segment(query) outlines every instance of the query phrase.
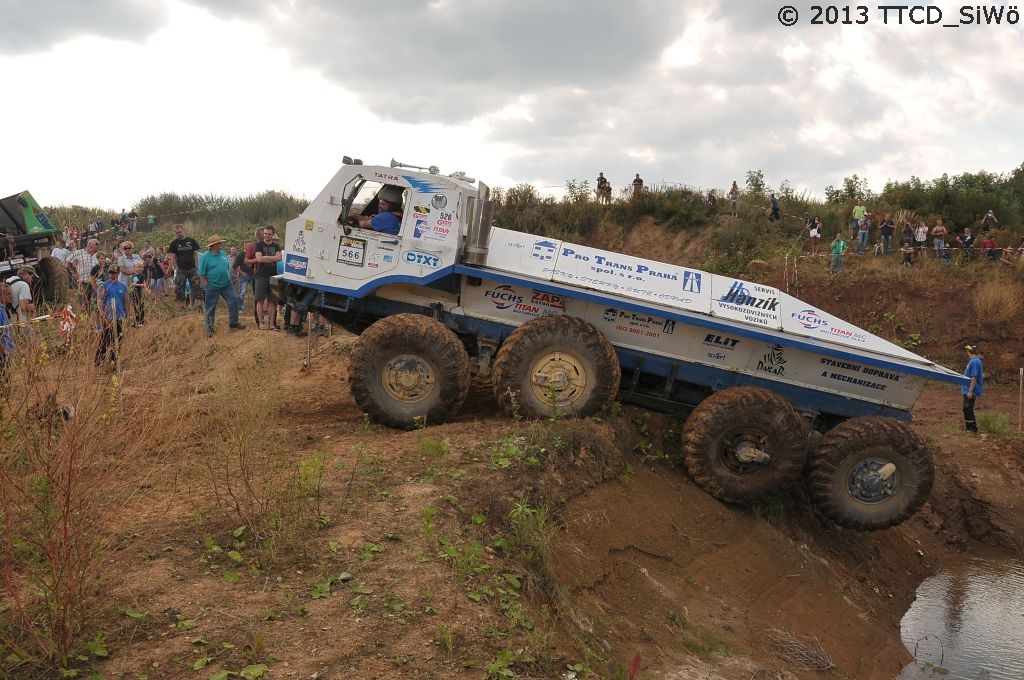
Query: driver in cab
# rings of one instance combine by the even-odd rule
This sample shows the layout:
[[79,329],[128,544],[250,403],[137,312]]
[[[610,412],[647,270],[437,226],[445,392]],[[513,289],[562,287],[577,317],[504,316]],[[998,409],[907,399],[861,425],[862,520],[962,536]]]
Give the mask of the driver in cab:
[[377,196],[377,214],[365,215],[359,211],[352,211],[349,216],[349,221],[353,226],[376,231],[391,235],[398,235],[401,227],[402,211],[401,203],[402,199],[401,190],[396,187],[387,186]]

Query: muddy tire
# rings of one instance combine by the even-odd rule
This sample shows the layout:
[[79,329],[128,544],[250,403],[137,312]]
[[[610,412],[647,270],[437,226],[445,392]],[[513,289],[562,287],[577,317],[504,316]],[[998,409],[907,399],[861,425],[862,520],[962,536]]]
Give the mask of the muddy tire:
[[360,335],[350,356],[348,379],[355,400],[374,422],[397,428],[408,429],[418,425],[447,422],[455,416],[467,397],[469,386],[469,360],[464,345],[454,333],[434,319],[417,314],[399,314],[376,321]]
[[533,319],[523,324],[510,334],[497,352],[492,373],[492,385],[496,399],[506,414],[535,418],[544,418],[558,415],[583,417],[595,413],[613,401],[617,395],[620,381],[620,367],[613,347],[604,335],[586,321],[575,317],[552,315]]
[[40,302],[58,305],[67,302],[68,298],[69,283],[67,266],[56,258],[49,255],[40,259],[36,267],[39,278],[39,292],[41,297]]
[[[736,387],[717,392],[701,402],[688,418],[683,428],[682,447],[685,466],[698,486],[719,500],[735,503],[750,503],[764,500],[791,487],[800,476],[806,459],[806,435],[801,418],[785,399],[766,389],[750,387]],[[737,457],[748,449],[755,449],[769,455],[766,462],[744,461]]]
[[[847,420],[826,433],[811,461],[810,493],[820,512],[839,525],[856,530],[869,531],[884,529],[897,525],[918,511],[930,494],[934,479],[934,464],[927,446],[907,425],[890,418],[875,416]],[[877,474],[890,463],[896,467],[887,479]]]

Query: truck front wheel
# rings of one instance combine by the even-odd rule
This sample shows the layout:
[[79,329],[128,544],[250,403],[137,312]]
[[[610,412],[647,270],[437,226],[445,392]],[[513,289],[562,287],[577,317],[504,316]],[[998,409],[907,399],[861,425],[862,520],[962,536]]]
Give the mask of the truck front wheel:
[[452,419],[466,399],[469,387],[469,359],[464,346],[455,334],[438,321],[417,314],[400,314],[381,319],[365,330],[359,337],[351,354],[348,377],[352,393],[358,405],[376,422],[396,428],[409,429],[417,425],[442,423]]
[[535,418],[551,417],[557,415],[589,416],[610,403],[617,396],[620,380],[620,369],[614,349],[606,337],[585,320],[570,316],[548,315],[527,321],[510,334],[496,354],[492,376],[492,384],[498,403],[507,414]]
[[702,401],[686,420],[682,436],[684,462],[695,483],[706,492],[724,502],[743,503],[758,502],[778,493],[795,483],[801,473],[805,461],[806,441],[801,418],[787,401],[767,389],[748,387],[737,387],[719,391]]
[[934,479],[934,466],[931,455],[923,441],[906,425],[891,418],[872,416],[847,420],[826,433],[811,461],[810,486],[811,495],[820,511],[835,523],[848,528],[869,531],[883,529],[897,525],[918,511],[930,494]]

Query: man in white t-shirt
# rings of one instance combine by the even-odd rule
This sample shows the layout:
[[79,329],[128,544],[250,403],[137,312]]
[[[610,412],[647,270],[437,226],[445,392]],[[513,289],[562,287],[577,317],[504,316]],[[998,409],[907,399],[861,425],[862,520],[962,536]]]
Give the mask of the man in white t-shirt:
[[23,267],[17,271],[16,275],[7,279],[11,291],[12,305],[17,313],[17,320],[22,323],[30,321],[35,310],[32,299],[31,285],[36,276],[33,269],[29,267]]
[[66,248],[66,243],[64,239],[59,236],[56,240],[56,245],[51,251],[51,255],[66,264],[68,256],[70,255],[71,251]]

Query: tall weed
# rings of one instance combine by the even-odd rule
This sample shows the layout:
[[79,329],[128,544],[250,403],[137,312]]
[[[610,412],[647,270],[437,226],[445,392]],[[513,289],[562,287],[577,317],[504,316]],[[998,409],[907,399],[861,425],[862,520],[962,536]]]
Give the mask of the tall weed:
[[[112,538],[118,532],[113,519],[125,513],[125,507],[142,503],[148,477],[158,473],[171,438],[152,435],[173,431],[179,414],[166,396],[166,382],[159,378],[175,360],[147,357],[144,348],[127,337],[122,347],[122,362],[149,361],[149,371],[121,374],[93,366],[96,336],[91,332],[92,324],[85,319],[70,336],[71,343],[65,347],[54,328],[41,324],[17,336],[16,355],[0,410],[0,577],[4,590],[0,606],[0,671],[26,665],[42,669],[66,669],[89,636],[87,625],[96,597],[109,576],[104,561]],[[147,458],[146,466],[136,462],[142,455]]]
[[1021,312],[1022,304],[1017,287],[1009,286],[1005,281],[989,280],[981,283],[974,292],[974,310],[979,322],[984,325],[999,326],[1017,318]]

